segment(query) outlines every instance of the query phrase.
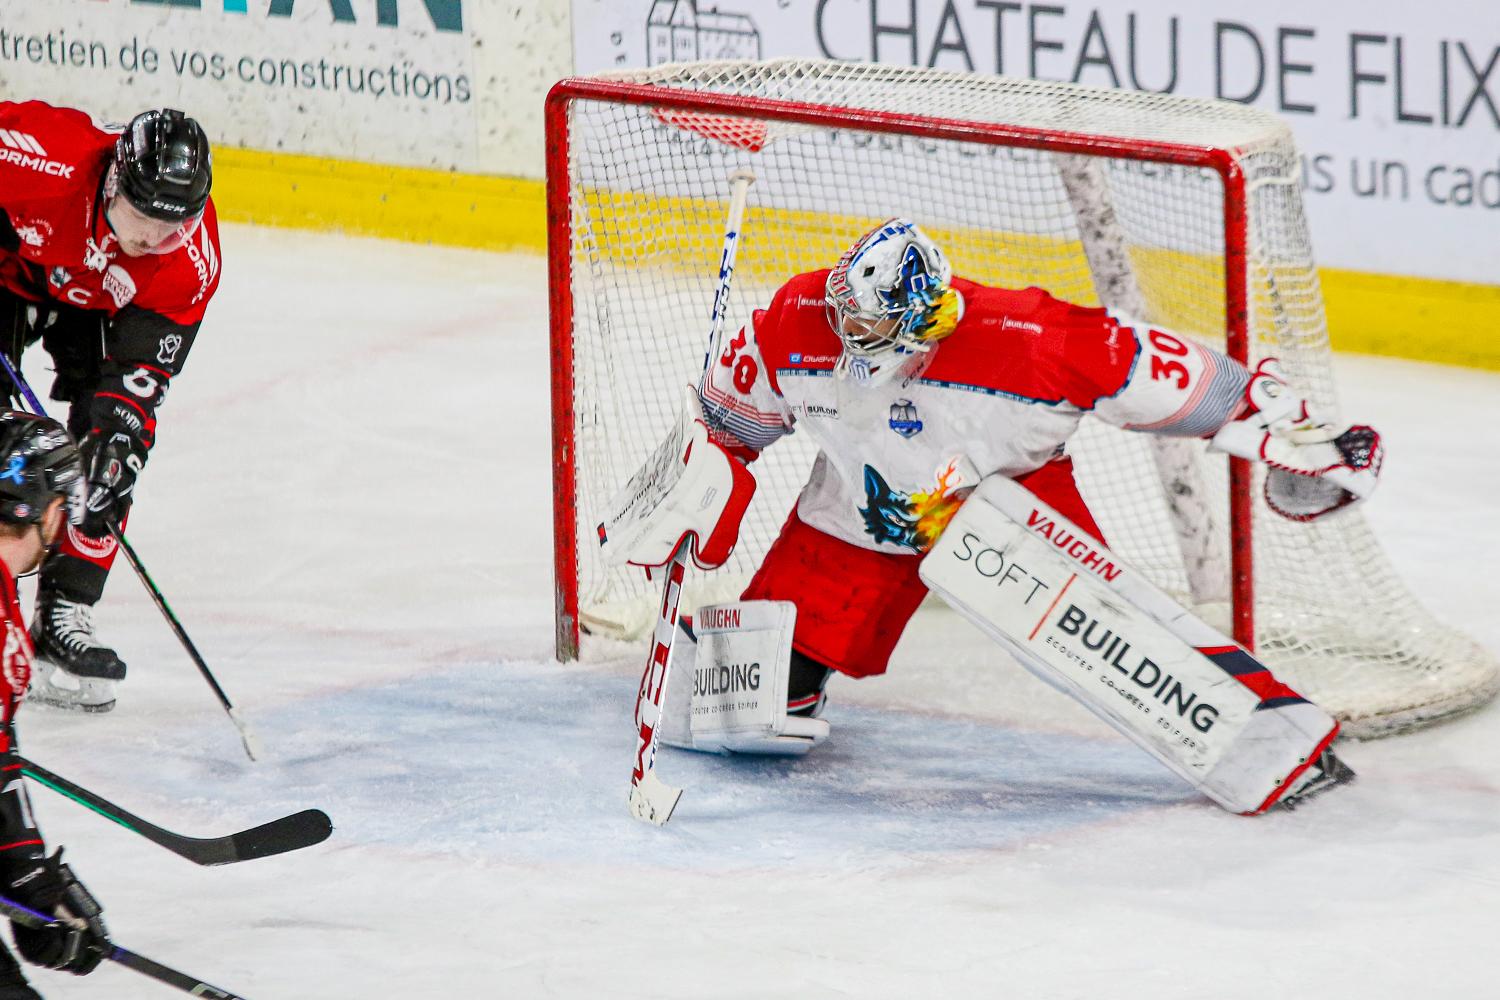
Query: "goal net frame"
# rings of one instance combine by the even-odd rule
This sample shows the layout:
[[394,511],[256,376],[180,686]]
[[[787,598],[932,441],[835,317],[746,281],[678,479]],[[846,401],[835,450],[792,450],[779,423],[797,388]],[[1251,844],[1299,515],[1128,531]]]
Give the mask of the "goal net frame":
[[[799,126],[1038,151],[1068,158],[1112,159],[1212,171],[1222,183],[1223,296],[1226,354],[1245,364],[1252,360],[1250,180],[1242,160],[1244,148],[893,111],[673,87],[608,73],[602,77],[566,79],[554,86],[546,101],[546,171],[551,356],[556,652],[561,661],[579,656],[581,542],[589,533],[579,524],[575,330],[575,154],[571,129],[574,106],[586,102],[644,108],[662,123],[675,124],[757,153],[757,126]],[[1228,573],[1229,631],[1246,649],[1256,649],[1255,476],[1248,461],[1229,459],[1227,499]],[[1358,735],[1376,735],[1458,712],[1452,708],[1389,725],[1373,724]],[[1474,694],[1473,704],[1483,704],[1500,684],[1493,675]],[[824,65],[807,61],[782,60],[745,66]],[[1096,89],[1056,83],[1050,86],[1098,95]],[[1104,303],[1116,309],[1130,306],[1128,294]],[[1286,129],[1274,119],[1264,116],[1273,128]],[[705,272],[717,262],[704,260]]]

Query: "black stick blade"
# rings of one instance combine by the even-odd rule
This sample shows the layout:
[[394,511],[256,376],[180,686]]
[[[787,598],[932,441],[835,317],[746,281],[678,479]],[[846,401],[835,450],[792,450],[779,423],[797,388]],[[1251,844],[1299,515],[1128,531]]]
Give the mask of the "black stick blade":
[[327,814],[317,809],[308,809],[235,834],[231,837],[233,844],[233,856],[229,861],[244,861],[282,854],[315,845],[328,839],[333,829],[331,821]]

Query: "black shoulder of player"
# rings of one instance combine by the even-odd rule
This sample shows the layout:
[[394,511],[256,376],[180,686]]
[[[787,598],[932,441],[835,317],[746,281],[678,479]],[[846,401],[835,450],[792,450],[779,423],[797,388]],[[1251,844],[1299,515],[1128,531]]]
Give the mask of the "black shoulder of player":
[[106,362],[118,368],[136,365],[146,365],[174,376],[180,372],[198,331],[200,323],[180,324],[154,311],[127,304],[110,322],[106,338]]

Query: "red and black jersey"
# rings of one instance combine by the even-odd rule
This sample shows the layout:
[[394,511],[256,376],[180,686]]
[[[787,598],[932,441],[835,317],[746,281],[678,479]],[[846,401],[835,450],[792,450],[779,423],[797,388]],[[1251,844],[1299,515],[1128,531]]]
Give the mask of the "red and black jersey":
[[20,766],[14,759],[16,744],[14,729],[15,713],[30,683],[33,659],[33,646],[23,618],[18,599],[16,580],[9,567],[0,561],[0,628],[3,634],[0,638],[0,867],[41,857],[44,852],[44,844],[31,819],[31,813],[21,781]]
[[0,102],[0,289],[35,303],[100,313],[106,317],[103,368],[92,395],[117,398],[135,414],[131,421],[146,429],[143,438],[149,448],[156,411],[169,380],[180,372],[222,273],[216,213],[211,198],[196,231],[183,245],[169,253],[131,257],[121,251],[106,214],[106,181],[120,129],[101,125],[83,112],[34,102]]

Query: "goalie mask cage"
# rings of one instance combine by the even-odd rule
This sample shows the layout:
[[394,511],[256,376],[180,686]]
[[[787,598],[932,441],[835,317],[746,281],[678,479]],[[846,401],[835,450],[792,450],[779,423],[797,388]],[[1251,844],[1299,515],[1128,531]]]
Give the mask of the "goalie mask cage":
[[[957,273],[994,286],[1039,286],[1067,301],[1110,308],[1194,336],[1250,364],[1276,355],[1296,388],[1332,413],[1338,404],[1318,281],[1300,196],[1297,154],[1288,129],[1273,116],[1233,103],[942,71],[803,60],[682,64],[562,81],[547,102],[547,165],[554,455],[554,529],[558,656],[573,658],[581,631],[627,638],[642,633],[660,594],[638,568],[610,569],[599,558],[597,532],[607,501],[674,425],[683,390],[701,374],[733,170],[754,171],[725,326],[740,326],[793,274],[832,265],[853,239],[887,216],[910,216],[943,245]],[[1204,443],[1122,432],[1087,418],[1070,445],[1082,492],[1112,548],[1168,592],[1254,650],[1281,676],[1345,721],[1346,733],[1374,737],[1482,705],[1500,685],[1496,661],[1472,641],[1429,616],[1396,576],[1358,509],[1308,525],[1280,520],[1260,500],[1261,475],[1247,463],[1207,453]],[[805,435],[794,434],[775,443],[752,467],[760,486],[730,564],[712,574],[692,574],[685,606],[736,597],[789,513],[816,451]]]

